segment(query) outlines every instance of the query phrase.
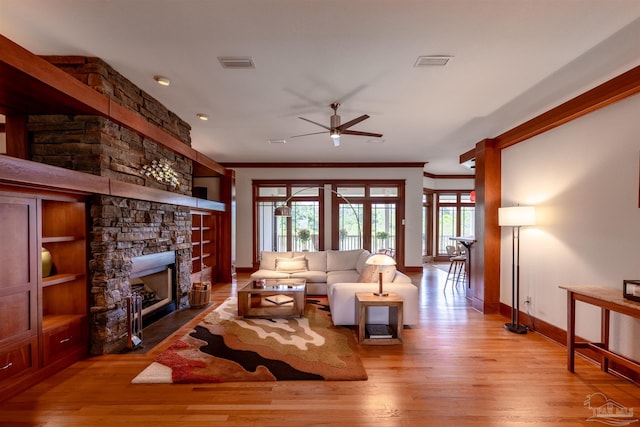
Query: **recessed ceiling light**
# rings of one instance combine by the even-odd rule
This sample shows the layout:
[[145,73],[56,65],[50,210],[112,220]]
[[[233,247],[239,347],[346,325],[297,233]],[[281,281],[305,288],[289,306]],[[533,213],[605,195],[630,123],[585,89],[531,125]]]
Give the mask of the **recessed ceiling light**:
[[437,66],[444,66],[454,57],[445,55],[428,55],[424,56],[419,56],[415,62],[414,67]]
[[199,113],[196,115],[200,120],[205,121],[209,120],[209,116],[205,114]]
[[170,80],[166,77],[158,75],[156,75],[155,77],[154,75],[154,80],[159,84],[163,86],[169,86],[170,84]]
[[268,143],[273,144],[285,144],[286,142],[286,140],[284,139],[268,139]]
[[384,139],[370,139],[365,142],[367,143],[384,143]]

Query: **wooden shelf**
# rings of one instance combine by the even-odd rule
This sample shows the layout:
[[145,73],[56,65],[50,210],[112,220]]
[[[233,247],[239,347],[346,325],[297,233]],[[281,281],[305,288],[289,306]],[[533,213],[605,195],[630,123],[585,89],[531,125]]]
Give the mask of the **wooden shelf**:
[[42,237],[42,242],[43,244],[50,243],[54,243],[69,242],[79,240],[84,240],[84,238],[82,237],[70,236],[57,236],[53,237]]
[[[4,376],[0,376],[0,389],[4,395],[18,390],[20,384],[38,381],[86,356],[89,338],[86,227],[86,206],[83,195],[32,189],[28,192],[10,193],[3,192],[0,196],[0,215],[3,219],[0,229],[1,235],[13,244],[0,249],[0,307],[0,322],[10,325],[4,329],[10,340],[0,340],[0,354],[6,354],[16,368]],[[49,250],[54,270],[57,274],[42,278],[42,253],[40,248],[45,247]],[[14,380],[20,374],[20,382]]]
[[218,266],[218,261],[215,256],[215,248],[216,234],[218,230],[218,218],[213,211],[192,210],[192,232],[191,236],[192,240],[192,280],[199,280],[204,269],[211,270],[212,281],[215,282],[217,278]]
[[77,321],[81,321],[87,317],[83,314],[65,314],[63,315],[49,315],[43,316],[42,323],[42,327],[43,331],[47,331],[55,329],[64,326]]
[[42,279],[42,286],[45,287],[55,285],[73,281],[83,277],[86,275],[83,273],[76,274],[70,273],[65,273],[63,274],[58,274],[46,277]]

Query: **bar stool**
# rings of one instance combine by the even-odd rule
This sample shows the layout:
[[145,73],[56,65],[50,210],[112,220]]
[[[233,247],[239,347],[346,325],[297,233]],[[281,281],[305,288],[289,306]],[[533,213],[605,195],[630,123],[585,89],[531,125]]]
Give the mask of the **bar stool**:
[[445,292],[448,281],[451,280],[453,285],[457,286],[458,282],[462,281],[463,283],[466,278],[466,255],[461,253],[453,246],[446,246],[447,254],[449,255],[450,265],[444,287],[443,291]]

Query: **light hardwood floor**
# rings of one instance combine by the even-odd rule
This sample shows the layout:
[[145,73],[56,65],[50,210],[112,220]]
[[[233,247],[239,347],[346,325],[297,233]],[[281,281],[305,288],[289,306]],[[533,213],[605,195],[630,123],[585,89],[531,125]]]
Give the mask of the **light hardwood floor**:
[[[640,417],[640,387],[610,374],[602,373],[596,365],[577,357],[575,374],[567,372],[565,348],[537,334],[516,335],[503,330],[504,318],[497,315],[483,315],[471,309],[459,291],[443,288],[446,273],[427,266],[422,274],[413,275],[414,284],[420,282],[420,324],[404,331],[404,344],[393,346],[361,346],[359,350],[369,376],[367,381],[343,382],[306,381],[188,385],[134,385],[129,382],[171,341],[171,337],[145,354],[107,355],[83,360],[21,394],[0,404],[0,426],[249,426],[542,426],[594,426],[586,420],[593,413],[582,405],[588,394],[600,392],[624,406],[634,407]],[[213,298],[217,305],[235,290],[235,283],[216,286]],[[189,324],[173,335],[185,333]]]

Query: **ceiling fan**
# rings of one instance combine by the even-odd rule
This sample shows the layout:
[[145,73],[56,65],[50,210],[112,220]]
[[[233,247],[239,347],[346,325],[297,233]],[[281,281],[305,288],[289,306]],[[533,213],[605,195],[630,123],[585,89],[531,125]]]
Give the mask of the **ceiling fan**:
[[365,114],[343,124],[340,123],[340,116],[336,114],[339,107],[341,106],[336,102],[330,105],[334,112],[334,113],[330,118],[330,127],[311,120],[301,117],[298,118],[326,129],[328,131],[317,132],[292,136],[291,138],[321,134],[325,133],[329,133],[336,148],[340,145],[340,135],[348,135],[367,136],[379,138],[383,136],[382,134],[350,130],[348,129],[364,120],[369,118],[370,116]]

